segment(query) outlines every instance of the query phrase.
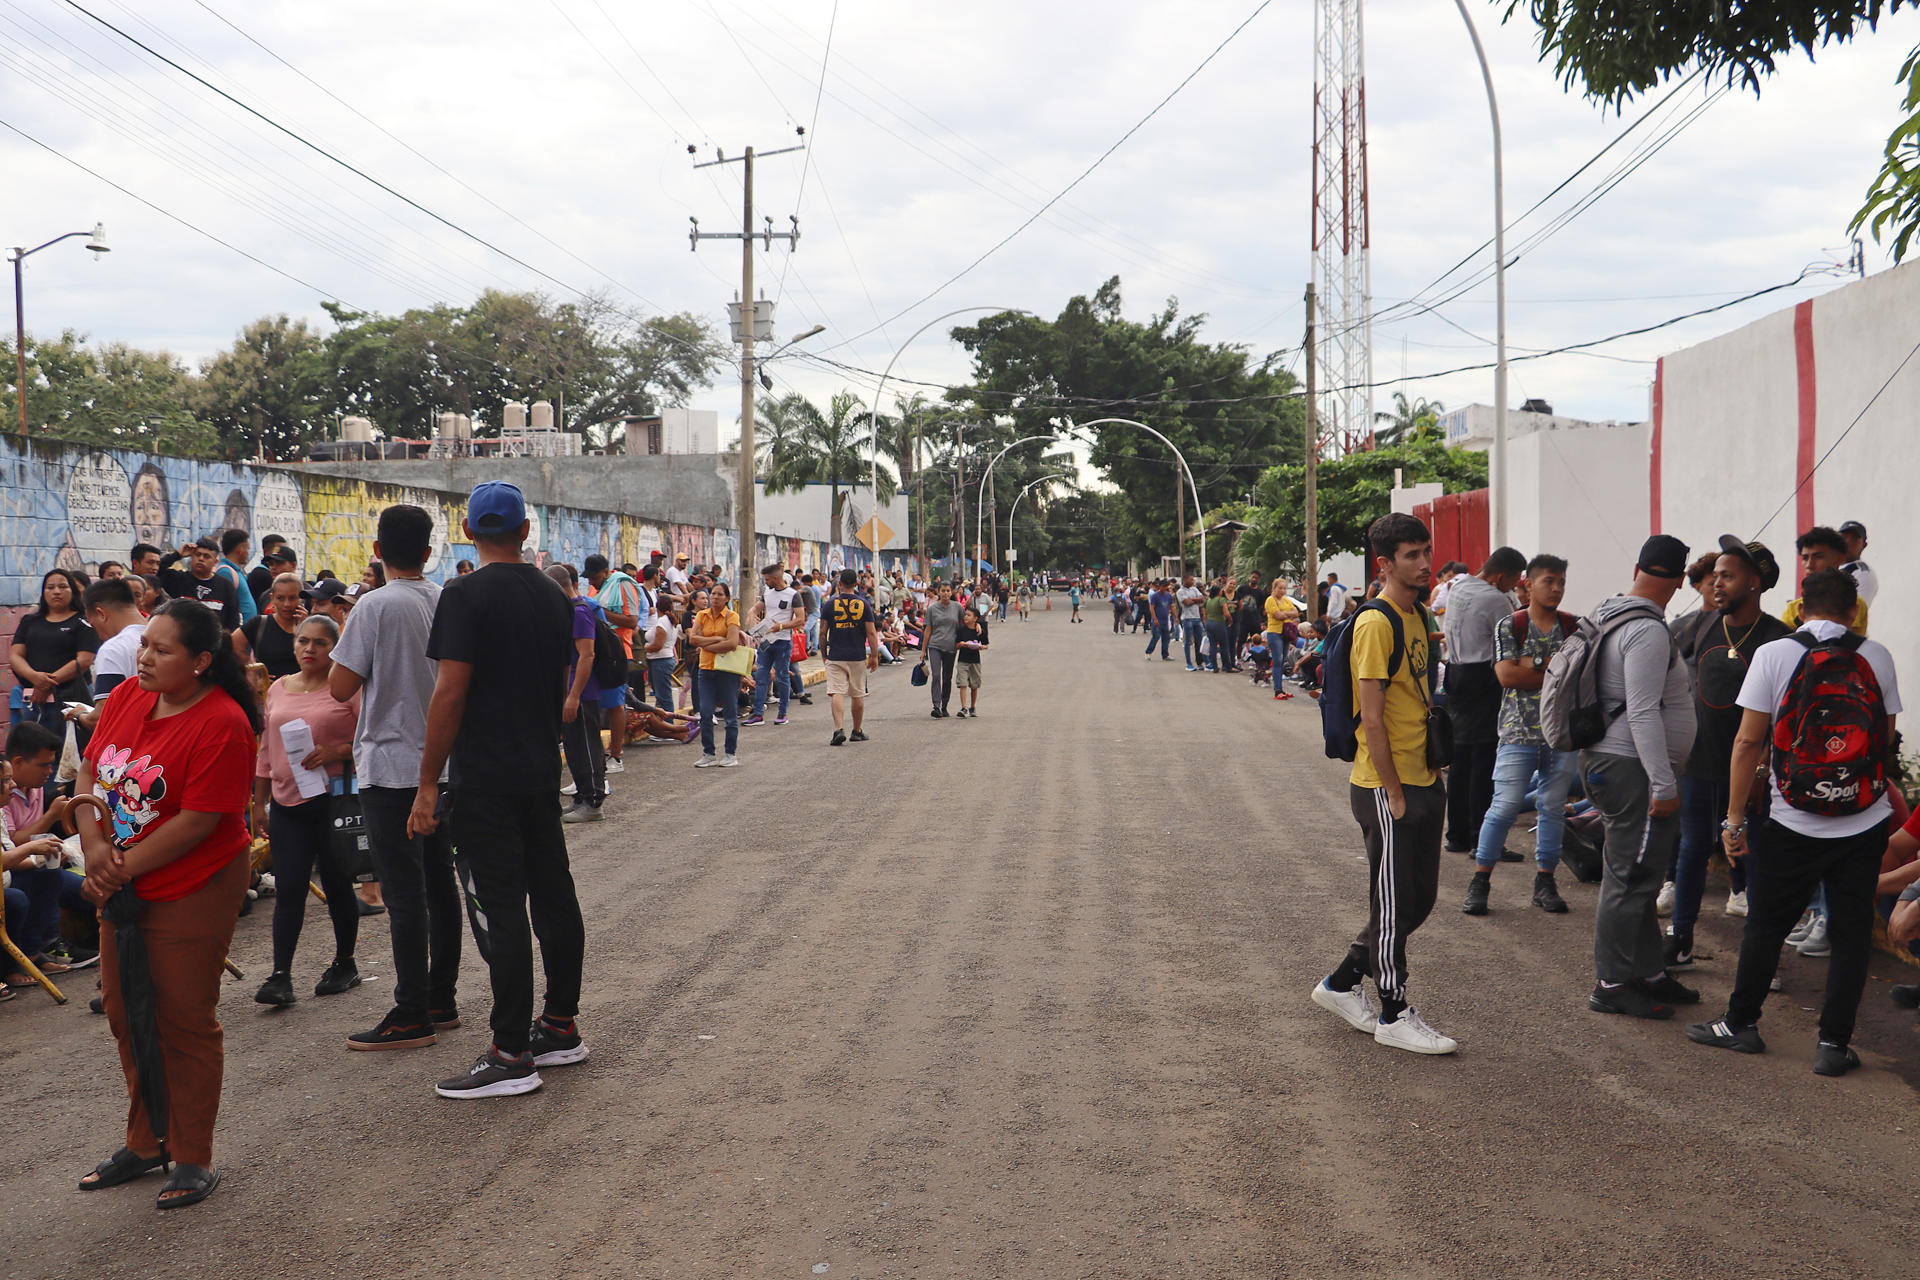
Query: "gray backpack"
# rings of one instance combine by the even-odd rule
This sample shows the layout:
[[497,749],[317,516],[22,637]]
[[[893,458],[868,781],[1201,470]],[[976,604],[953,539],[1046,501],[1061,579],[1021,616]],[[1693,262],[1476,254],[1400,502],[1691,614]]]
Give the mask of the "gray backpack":
[[1625,711],[1625,704],[1609,707],[1604,705],[1598,689],[1599,654],[1605,638],[1628,622],[1643,619],[1664,623],[1664,614],[1649,601],[1642,607],[1626,606],[1598,624],[1591,616],[1580,618],[1573,632],[1554,655],[1543,678],[1540,701],[1540,725],[1547,744],[1555,751],[1567,752],[1587,749],[1603,739],[1613,721]]

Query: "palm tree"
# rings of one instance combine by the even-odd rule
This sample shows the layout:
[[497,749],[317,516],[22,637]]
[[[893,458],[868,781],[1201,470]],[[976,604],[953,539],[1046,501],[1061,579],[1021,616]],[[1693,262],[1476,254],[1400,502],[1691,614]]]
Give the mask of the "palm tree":
[[1405,392],[1393,392],[1394,412],[1376,412],[1375,419],[1389,425],[1375,430],[1373,440],[1376,447],[1422,442],[1437,437],[1440,415],[1446,411],[1443,403],[1423,397],[1410,401]]
[[[759,412],[769,424],[761,455],[767,493],[796,492],[811,483],[828,483],[830,490],[829,526],[834,544],[842,542],[843,485],[849,491],[868,475],[871,464],[871,436],[865,407],[857,395],[844,391],[834,394],[825,413],[799,393],[791,393],[777,400],[763,399]],[[883,463],[878,469],[877,503],[890,502],[897,486],[892,469]],[[882,424],[883,448],[890,424]]]

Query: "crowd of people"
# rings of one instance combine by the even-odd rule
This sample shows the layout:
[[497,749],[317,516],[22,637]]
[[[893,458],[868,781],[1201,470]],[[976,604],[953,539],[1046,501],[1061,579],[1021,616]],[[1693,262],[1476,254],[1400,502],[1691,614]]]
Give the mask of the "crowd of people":
[[[685,554],[615,567],[602,555],[537,567],[522,554],[530,523],[522,494],[512,484],[484,483],[471,493],[463,529],[477,551],[443,587],[426,578],[433,519],[410,504],[379,512],[372,560],[353,583],[324,570],[309,580],[285,538],[267,537],[256,565],[248,535],[232,529],[165,553],[144,542],[93,577],[59,568],[44,576],[38,607],[17,625],[10,656],[17,684],[0,785],[7,932],[42,976],[101,968],[97,1000],[118,1043],[131,1104],[124,1144],[79,1182],[91,1191],[167,1169],[159,1208],[197,1203],[220,1183],[211,1155],[225,1055],[215,1004],[236,921],[260,898],[272,898],[271,968],[253,998],[272,1010],[357,988],[363,915],[386,913],[394,966],[392,1005],[376,1023],[344,1036],[351,1051],[423,1048],[462,1023],[458,992],[465,928],[471,927],[491,986],[490,1044],[468,1071],[434,1086],[447,1099],[511,1096],[541,1087],[541,1071],[583,1061],[589,1052],[577,1025],[585,937],[565,844],[568,826],[601,820],[629,746],[700,745],[695,767],[737,767],[741,727],[782,726],[812,701],[800,663],[817,653],[832,712],[831,747],[867,742],[868,677],[883,665],[906,666],[930,691],[934,718],[976,718],[991,624],[1029,614],[1033,588],[990,573],[957,582],[853,569],[793,576],[785,564],[766,565],[744,601],[719,565],[693,567]],[[295,981],[309,897],[323,900],[334,943],[316,975]],[[165,1076],[165,1116],[150,1115],[152,1077]],[[545,990],[536,1010],[533,941],[538,938]],[[123,966],[119,941],[138,935],[137,960]],[[34,975],[8,973],[0,1001]]]

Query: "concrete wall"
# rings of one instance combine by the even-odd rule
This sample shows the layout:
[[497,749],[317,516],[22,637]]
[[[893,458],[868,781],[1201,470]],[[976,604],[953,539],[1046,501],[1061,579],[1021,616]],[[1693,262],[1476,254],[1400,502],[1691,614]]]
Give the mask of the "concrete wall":
[[483,480],[507,480],[519,486],[530,503],[603,512],[651,521],[711,527],[733,528],[733,462],[724,454],[670,455],[580,457],[576,458],[453,458],[436,460],[310,463],[295,468],[302,472],[465,495]]
[[1797,593],[1793,540],[1806,527],[1861,520],[1873,540],[1865,556],[1878,573],[1881,589],[1871,617],[1870,634],[1890,646],[1903,674],[1911,673],[1920,643],[1920,564],[1904,551],[1912,503],[1908,471],[1916,453],[1915,405],[1920,403],[1920,358],[1910,358],[1920,333],[1920,265],[1910,264],[1868,277],[1662,360],[1652,396],[1655,422],[1647,485],[1647,526],[1679,536],[1701,552],[1724,532],[1767,543],[1786,570],[1781,584],[1764,603],[1775,614]]
[[1632,566],[1646,534],[1644,509],[1638,497],[1646,487],[1650,430],[1645,423],[1532,432],[1509,440],[1509,542],[1529,556],[1545,551],[1569,561],[1568,588],[1563,608],[1582,614],[1630,584]]

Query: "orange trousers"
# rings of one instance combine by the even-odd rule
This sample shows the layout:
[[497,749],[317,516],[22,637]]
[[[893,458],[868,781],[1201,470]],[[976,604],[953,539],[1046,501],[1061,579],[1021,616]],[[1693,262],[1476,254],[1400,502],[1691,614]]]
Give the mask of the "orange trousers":
[[[209,1167],[224,1070],[224,1033],[216,1014],[222,971],[251,874],[245,853],[237,855],[201,889],[178,901],[145,903],[140,923],[156,993],[157,1022],[168,1094],[167,1149],[172,1161]],[[160,1151],[139,1087],[139,1077],[128,1036],[113,925],[101,920],[102,1001],[117,1045],[130,1097],[125,1146],[136,1155],[151,1157]]]

